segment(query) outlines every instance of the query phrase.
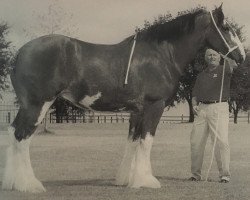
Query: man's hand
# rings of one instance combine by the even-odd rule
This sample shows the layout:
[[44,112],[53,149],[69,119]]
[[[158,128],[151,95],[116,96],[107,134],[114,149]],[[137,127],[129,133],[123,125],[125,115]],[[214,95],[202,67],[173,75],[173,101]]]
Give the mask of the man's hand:
[[192,102],[194,115],[198,115],[199,108],[197,100],[198,99],[194,96],[193,98],[192,96]]
[[194,105],[193,108],[194,115],[198,115],[199,110],[199,106],[198,105]]
[[235,68],[236,69],[238,66],[235,61],[229,58],[224,58],[226,59],[226,63],[228,66],[226,67],[230,66],[229,67],[231,74]]

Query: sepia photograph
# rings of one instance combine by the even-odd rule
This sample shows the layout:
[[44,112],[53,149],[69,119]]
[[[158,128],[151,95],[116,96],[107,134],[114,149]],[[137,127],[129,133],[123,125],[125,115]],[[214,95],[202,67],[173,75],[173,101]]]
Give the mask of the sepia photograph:
[[0,200],[246,200],[250,199],[250,39],[250,2],[246,0],[181,0],[0,0]]

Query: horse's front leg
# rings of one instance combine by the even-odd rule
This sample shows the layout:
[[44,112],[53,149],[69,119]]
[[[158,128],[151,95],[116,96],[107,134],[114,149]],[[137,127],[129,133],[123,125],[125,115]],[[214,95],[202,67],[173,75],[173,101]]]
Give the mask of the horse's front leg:
[[153,142],[153,137],[155,134],[156,129],[165,106],[164,101],[159,101],[148,105],[144,108],[143,114],[136,114],[131,116],[130,125],[130,130],[128,139],[128,143],[126,149],[124,157],[117,175],[116,184],[121,185],[128,185],[129,187],[138,188],[142,187],[159,188],[160,184],[158,180],[152,175],[151,164],[150,159],[150,155]]
[[133,112],[130,117],[129,124],[130,122],[129,129],[129,133],[126,146],[125,148],[125,152],[116,177],[116,185],[128,185],[129,181],[129,178],[134,159],[136,148],[138,144],[138,137],[139,139],[140,135],[135,133],[139,131],[137,129],[137,131],[135,130],[142,126],[140,126],[142,119],[141,115],[139,113],[135,113]]

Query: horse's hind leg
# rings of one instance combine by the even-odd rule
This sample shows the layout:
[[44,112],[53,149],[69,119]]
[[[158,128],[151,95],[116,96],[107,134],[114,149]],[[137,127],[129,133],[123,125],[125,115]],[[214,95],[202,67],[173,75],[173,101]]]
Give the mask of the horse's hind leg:
[[10,142],[9,146],[7,150],[7,156],[6,165],[3,178],[2,187],[4,189],[12,190],[13,189],[26,192],[40,192],[45,191],[44,187],[38,179],[35,176],[31,165],[30,158],[29,148],[31,140],[31,137],[38,125],[42,120],[47,110],[52,103],[51,101],[46,103],[39,103],[35,105],[30,105],[26,108],[21,107],[11,127],[9,128]]

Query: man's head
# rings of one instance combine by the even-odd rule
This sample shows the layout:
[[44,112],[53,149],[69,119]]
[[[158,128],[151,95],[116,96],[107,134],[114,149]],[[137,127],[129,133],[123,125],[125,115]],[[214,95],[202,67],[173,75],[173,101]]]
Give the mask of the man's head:
[[219,66],[221,57],[219,56],[221,55],[212,49],[207,49],[205,53],[205,60],[208,66],[209,67],[214,68],[218,66]]

